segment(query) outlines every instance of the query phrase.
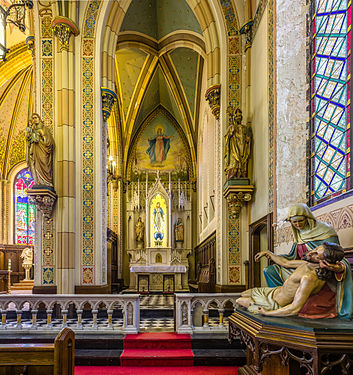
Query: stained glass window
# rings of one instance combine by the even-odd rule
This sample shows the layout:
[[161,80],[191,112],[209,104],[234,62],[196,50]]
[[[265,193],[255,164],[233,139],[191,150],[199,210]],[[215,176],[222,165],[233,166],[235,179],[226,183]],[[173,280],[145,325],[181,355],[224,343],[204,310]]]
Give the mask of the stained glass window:
[[31,188],[34,183],[33,177],[29,170],[25,169],[18,173],[15,179],[14,187],[15,211],[15,244],[34,244],[35,224],[35,206],[29,202],[27,194],[27,189]]
[[312,4],[313,8],[312,29],[312,80],[311,84],[312,92],[311,108],[312,116],[311,199],[313,204],[323,201],[339,194],[350,188],[350,70],[350,31],[351,19],[350,0],[314,0]]

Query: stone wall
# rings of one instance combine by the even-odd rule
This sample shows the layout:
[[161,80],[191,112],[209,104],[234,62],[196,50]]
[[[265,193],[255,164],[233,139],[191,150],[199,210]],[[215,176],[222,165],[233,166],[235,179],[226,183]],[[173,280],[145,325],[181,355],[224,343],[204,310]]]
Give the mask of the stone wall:
[[299,0],[294,2],[290,0],[277,0],[276,5],[276,89],[277,108],[276,115],[276,131],[275,136],[277,145],[274,156],[276,161],[276,185],[274,213],[278,220],[286,216],[288,206],[297,202],[305,202],[307,189],[306,182],[306,147],[308,136],[307,124],[309,120],[309,110],[307,93],[309,86],[309,81],[307,76],[308,66],[307,56],[308,44],[307,22],[309,10],[306,0]]

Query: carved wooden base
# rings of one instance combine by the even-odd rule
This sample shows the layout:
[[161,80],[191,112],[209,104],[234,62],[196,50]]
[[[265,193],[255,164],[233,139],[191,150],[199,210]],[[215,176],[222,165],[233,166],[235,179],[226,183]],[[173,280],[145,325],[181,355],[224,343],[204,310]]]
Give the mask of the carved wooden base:
[[345,320],[339,318],[310,320],[297,317],[281,318],[268,317],[252,314],[245,310],[239,308],[229,318],[229,342],[238,337],[247,348],[247,365],[239,370],[239,374],[248,375],[327,375],[346,375],[353,374],[353,325],[351,321]]

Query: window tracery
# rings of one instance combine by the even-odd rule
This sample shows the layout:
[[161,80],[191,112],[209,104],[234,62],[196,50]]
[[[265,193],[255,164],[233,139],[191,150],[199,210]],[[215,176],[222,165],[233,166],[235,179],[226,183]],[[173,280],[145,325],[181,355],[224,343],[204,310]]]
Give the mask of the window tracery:
[[350,84],[351,12],[349,0],[315,0],[312,4],[313,9],[312,26],[312,60],[311,91],[312,97],[311,102],[312,124],[311,151],[311,203],[315,204],[340,194],[350,189],[350,89]]

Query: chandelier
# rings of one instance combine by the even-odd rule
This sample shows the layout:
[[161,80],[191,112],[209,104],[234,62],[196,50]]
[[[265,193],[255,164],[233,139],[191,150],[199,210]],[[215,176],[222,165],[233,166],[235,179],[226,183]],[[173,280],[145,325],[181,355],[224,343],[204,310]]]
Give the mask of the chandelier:
[[[6,46],[6,28],[7,24],[12,24],[18,28],[22,32],[26,31],[25,19],[26,13],[26,9],[33,9],[33,0],[11,0],[11,4],[8,7],[0,5],[0,59],[5,60],[8,50]],[[1,3],[4,4],[4,1]]]

